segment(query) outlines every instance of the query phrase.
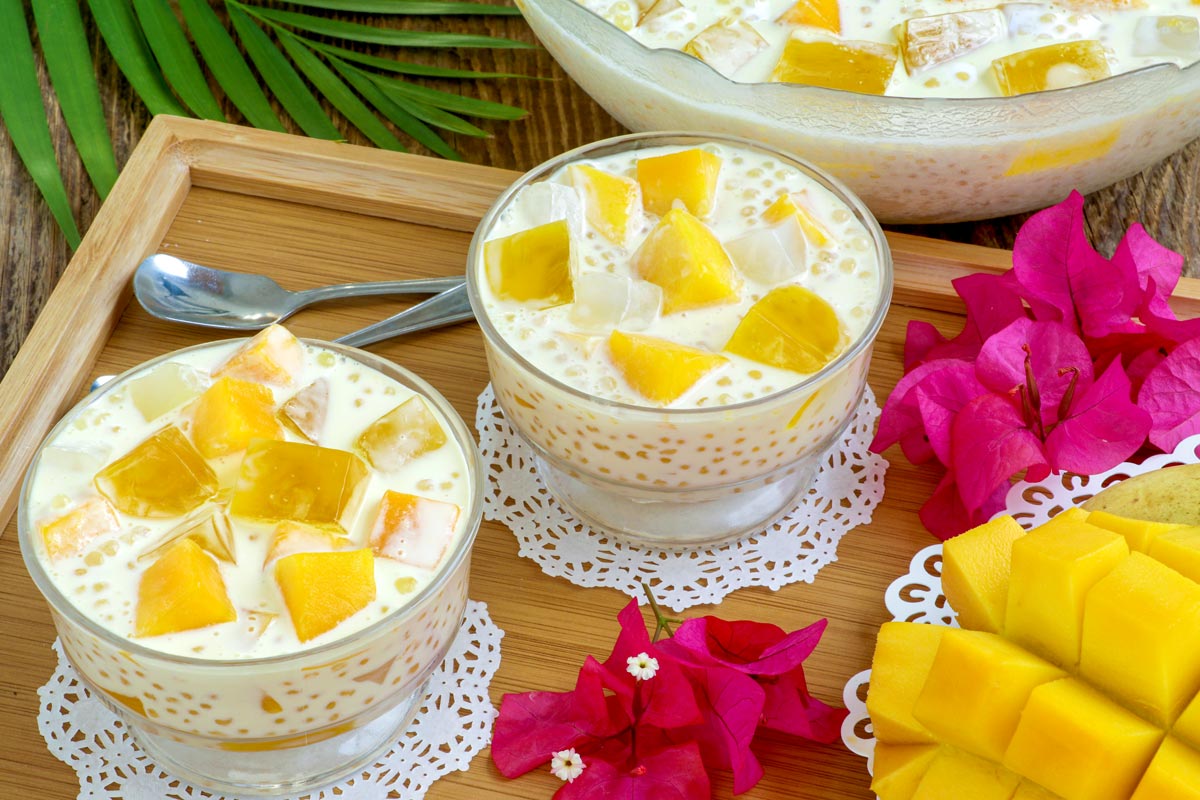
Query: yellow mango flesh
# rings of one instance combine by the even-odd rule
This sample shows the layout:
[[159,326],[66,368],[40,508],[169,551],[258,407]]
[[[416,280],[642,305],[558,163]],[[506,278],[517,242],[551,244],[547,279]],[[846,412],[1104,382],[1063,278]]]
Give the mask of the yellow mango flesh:
[[258,333],[235,352],[225,363],[214,372],[214,377],[228,376],[248,381],[285,386],[291,384],[301,376],[304,356],[303,344],[283,326],[273,325]]
[[274,522],[291,520],[343,531],[353,522],[369,479],[369,469],[359,457],[349,452],[300,443],[265,440],[256,440],[247,448],[229,509],[231,516]]
[[838,0],[799,0],[796,4],[785,11],[775,21],[780,24],[815,27],[837,34],[841,34],[840,5]]
[[1194,748],[1200,750],[1200,693],[1185,707],[1170,732]]
[[376,595],[373,554],[369,548],[355,550],[315,553],[297,553],[283,557],[276,562],[275,576],[298,638],[306,642],[330,630],[371,603]]
[[1004,764],[1014,771],[1069,800],[1126,800],[1137,784],[1163,738],[1163,732],[1080,681],[1069,678],[1038,686],[1032,693],[1004,758]]
[[458,505],[420,496],[388,490],[384,494],[369,536],[370,545],[375,555],[392,559],[423,569],[432,569],[437,566],[453,538],[460,513]]
[[1172,529],[1163,532],[1153,539],[1147,552],[1155,560],[1175,570],[1190,580],[1200,582],[1200,527],[1192,527],[1172,526]]
[[215,381],[198,399],[192,415],[191,435],[198,451],[206,458],[216,458],[243,450],[253,438],[278,439],[283,437],[283,430],[275,415],[274,399],[270,389],[261,384],[225,376]]
[[648,399],[663,405],[671,404],[708,373],[728,363],[728,359],[717,354],[654,337],[615,330],[609,336],[609,352],[615,366],[632,388]]
[[574,297],[571,269],[571,247],[569,226],[567,220],[559,220],[486,242],[484,246],[484,258],[486,274],[492,292],[500,299],[527,303],[536,308],[546,308],[572,302]]
[[673,209],[676,200],[680,201],[689,213],[697,217],[707,217],[713,210],[722,160],[718,155],[695,148],[657,156],[639,159],[636,168],[637,181],[641,188],[642,200],[645,210],[663,217]]
[[737,301],[742,283],[731,260],[714,234],[696,217],[680,208],[669,209],[632,256],[634,270],[642,279],[658,285],[663,291],[663,314]]
[[139,560],[147,560],[157,558],[177,542],[188,538],[218,560],[236,563],[234,536],[231,525],[224,508],[209,508],[206,513],[190,518],[171,530],[148,550],[139,556]]
[[88,545],[107,535],[117,533],[120,529],[120,523],[111,505],[103,498],[93,497],[60,516],[40,522],[38,526],[48,555],[51,561],[82,554]]
[[1130,800],[1200,800],[1200,753],[1168,735],[1163,742],[1150,764]]
[[1011,800],[1063,800],[1060,796],[1035,783],[1027,781],[1022,781],[1018,786],[1016,791]]
[[951,748],[943,747],[932,761],[911,800],[1010,800],[1021,777],[997,763]]
[[1179,524],[1155,522],[1124,517],[1104,511],[1094,511],[1089,514],[1088,521],[1092,524],[1125,536],[1129,550],[1149,554],[1154,541],[1165,533],[1185,527]]
[[264,567],[278,559],[298,552],[327,552],[337,550],[349,549],[351,545],[349,539],[330,530],[292,521],[285,521],[276,525],[272,533],[264,561]]
[[966,629],[999,633],[1003,631],[1010,575],[1013,542],[1025,535],[1025,530],[1010,516],[1004,515],[944,542],[942,573],[943,591],[952,608],[957,612],[960,625]]
[[829,232],[803,204],[799,203],[793,195],[783,193],[763,212],[762,220],[770,225],[779,224],[790,218],[796,220],[808,241],[818,247],[825,247],[831,244],[833,240]]
[[156,518],[183,516],[215,497],[218,491],[218,479],[205,460],[177,426],[168,426],[154,434],[96,474],[93,485],[118,510],[130,516]]
[[1002,95],[1010,96],[1071,86],[1106,78],[1111,74],[1102,43],[1094,40],[1077,40],[1048,45],[1010,54],[993,61],[990,65]]
[[366,428],[357,441],[356,448],[371,465],[386,472],[395,471],[411,461],[444,445],[448,439],[437,419],[420,396],[413,396],[379,418]]
[[882,800],[910,800],[939,749],[936,745],[896,745],[877,741],[874,751],[871,790]]
[[608,240],[623,248],[628,243],[632,223],[641,207],[640,190],[637,182],[625,177],[612,174],[588,165],[573,165],[567,169],[573,187],[582,195],[585,216],[590,224]]
[[1143,716],[1162,726],[1170,726],[1200,687],[1200,585],[1146,556],[1135,552],[1093,586],[1085,601],[1080,676]]
[[141,638],[195,629],[236,620],[237,614],[229,598],[217,564],[200,546],[190,539],[182,539],[175,543],[143,573],[138,588],[135,621],[135,634]]
[[877,95],[884,94],[895,70],[898,54],[896,46],[866,41],[836,40],[808,40],[794,36],[786,43],[782,56],[772,71],[770,81],[803,84]]
[[946,628],[940,626],[902,622],[886,622],[879,630],[872,662],[872,676],[866,704],[877,741],[895,744],[923,744],[935,742],[935,738],[913,715],[913,710],[924,686]]
[[725,346],[725,350],[753,361],[805,374],[815,373],[824,367],[841,352],[845,337],[840,321],[829,303],[805,287],[789,284],[774,289],[754,304],[746,313]]
[[1085,597],[1090,589],[1128,555],[1128,547],[1123,537],[1083,522],[1068,519],[1050,522],[1014,541],[1012,548],[1012,571],[1006,608],[1005,637],[1061,666],[1072,669],[1078,664]]

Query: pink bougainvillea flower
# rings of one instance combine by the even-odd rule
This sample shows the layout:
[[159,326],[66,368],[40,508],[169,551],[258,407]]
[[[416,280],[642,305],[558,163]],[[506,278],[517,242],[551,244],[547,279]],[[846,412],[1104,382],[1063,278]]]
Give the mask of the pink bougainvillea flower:
[[970,528],[984,523],[1003,509],[1009,484],[1005,482],[998,486],[992,496],[976,509],[968,509],[962,500],[953,471],[947,471],[930,497],[919,510],[919,518],[926,529],[937,538],[944,541]]
[[1157,447],[1170,453],[1183,439],[1200,432],[1200,364],[1200,339],[1193,339],[1182,344],[1156,366],[1145,379],[1138,396],[1138,404],[1149,413],[1151,420],[1149,440]]
[[915,389],[922,381],[949,365],[958,362],[953,359],[940,359],[922,364],[901,378],[889,396],[883,409],[875,436],[870,445],[872,451],[881,452],[894,444],[899,444],[906,458],[915,464],[924,463],[934,458],[936,454],[932,448],[925,430]]
[[977,378],[974,365],[964,361],[952,361],[930,374],[914,388],[921,421],[928,442],[940,462],[947,467],[952,466],[951,432],[953,419],[968,402],[988,391]]
[[575,781],[563,785],[554,795],[555,800],[711,800],[711,786],[698,745],[692,741],[680,744],[668,746],[637,759],[636,763],[628,764],[597,758],[584,760],[587,767]]
[[1138,306],[1139,315],[1148,311],[1162,318],[1175,318],[1167,302],[1174,290],[1182,273],[1184,262],[1182,255],[1174,252],[1155,241],[1144,229],[1142,225],[1135,223],[1129,229],[1116,248],[1112,261],[1116,267],[1124,272],[1132,272],[1136,277],[1139,288],[1143,291],[1142,303]]
[[1015,474],[1027,471],[1034,481],[1046,476],[1049,471],[1040,440],[1031,430],[1016,405],[1007,398],[994,394],[984,394],[969,402],[955,418],[952,431],[954,470],[960,495],[967,510],[977,509]]
[[1129,458],[1140,448],[1151,428],[1151,415],[1130,400],[1130,384],[1119,359],[1112,362],[1099,379],[1076,392],[1060,415],[1060,419],[1044,440],[1047,459],[1054,469],[1089,475],[1104,471]]
[[[698,724],[702,719],[691,684],[682,676],[680,666],[670,659],[662,658],[659,650],[651,641],[638,603],[632,600],[618,615],[620,632],[611,655],[603,664],[603,685],[619,699],[630,718],[634,716],[634,702],[640,703],[643,723],[657,727],[668,728]],[[628,659],[644,653],[658,659],[659,667],[653,680],[640,682],[628,672]]]

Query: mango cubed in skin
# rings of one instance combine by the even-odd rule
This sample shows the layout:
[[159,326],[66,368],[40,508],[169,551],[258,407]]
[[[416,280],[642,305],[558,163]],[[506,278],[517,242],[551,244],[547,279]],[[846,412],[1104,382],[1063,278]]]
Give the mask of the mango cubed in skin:
[[635,334],[614,330],[609,336],[609,352],[615,366],[632,388],[648,399],[663,405],[673,403],[704,376],[728,363],[728,359],[718,354],[647,335]]
[[384,493],[369,536],[369,542],[376,556],[389,558],[423,569],[432,569],[437,566],[453,538],[461,510],[456,504],[389,490]]
[[1010,516],[1006,515],[990,521],[944,542],[942,573],[942,587],[948,602],[957,613],[960,625],[966,629],[999,633],[1003,631],[1010,575],[1013,542],[1025,535],[1025,530]]
[[48,555],[51,561],[82,554],[89,545],[104,537],[120,531],[120,523],[113,508],[108,501],[100,497],[91,497],[62,515],[39,522],[38,526]]
[[204,512],[188,519],[178,525],[137,557],[139,561],[157,559],[178,541],[188,538],[218,560],[236,564],[235,541],[231,524],[225,509],[221,507],[210,507]]
[[1007,22],[999,9],[990,8],[916,17],[905,20],[898,28],[900,49],[906,68],[911,73],[947,62],[973,51],[1007,35]]
[[1133,553],[1093,586],[1085,601],[1079,675],[1090,683],[1157,724],[1168,728],[1200,688],[1200,585],[1142,553]]
[[949,747],[942,747],[932,761],[913,795],[912,800],[998,800],[1009,800],[1021,780],[1020,776],[998,763]]
[[299,640],[306,642],[330,630],[371,603],[376,595],[373,555],[369,547],[355,550],[312,553],[297,553],[280,558],[275,564],[275,577]]
[[1159,748],[1133,794],[1129,800],[1200,800],[1200,753],[1168,735]]
[[282,404],[277,414],[279,422],[314,444],[319,444],[327,416],[330,391],[329,381],[323,377],[307,385]]
[[813,39],[793,34],[786,44],[780,59],[771,73],[770,81],[803,84],[877,95],[884,94],[895,70],[898,59],[897,47],[891,45],[867,41]]
[[129,397],[146,421],[151,421],[193,400],[203,392],[207,385],[206,377],[197,370],[183,364],[168,362],[156,367],[146,374],[131,381],[128,385]]
[[782,194],[763,212],[762,220],[769,225],[778,225],[791,218],[797,222],[807,240],[817,247],[826,247],[833,243],[833,238],[826,228],[802,202],[798,201],[796,196],[789,194]]
[[290,385],[299,380],[302,374],[304,358],[304,346],[293,334],[281,325],[271,325],[258,333],[244,344],[221,366],[213,374],[214,378],[228,376],[244,380],[282,386]]
[[1081,681],[1068,678],[1039,686],[1032,692],[1004,758],[1004,765],[1046,789],[1071,800],[1125,800],[1133,791],[1163,738],[1163,732]]
[[327,552],[352,548],[350,540],[334,531],[298,522],[288,520],[278,523],[273,530],[263,563],[264,567],[278,559],[298,552]]
[[195,629],[236,620],[237,614],[229,598],[217,564],[200,546],[190,539],[181,539],[169,547],[142,575],[138,588],[135,621],[135,634],[141,638]]
[[1060,796],[1046,789],[1038,784],[1025,780],[1023,780],[1018,786],[1011,800],[1063,800]]
[[1190,580],[1200,582],[1200,527],[1171,526],[1171,529],[1163,531],[1153,539],[1147,552],[1154,559],[1175,570]]
[[690,214],[702,218],[707,217],[714,208],[722,159],[717,155],[698,148],[693,148],[663,155],[642,158],[637,161],[636,176],[641,189],[643,205],[648,212],[665,217],[678,200]]
[[834,34],[841,34],[840,5],[838,0],[799,0],[796,4],[786,10],[776,19],[776,23],[783,25],[806,26],[822,29]]
[[1073,86],[1109,77],[1111,73],[1101,42],[1093,40],[1078,40],[1043,46],[1006,55],[992,62],[991,69],[1002,95],[1009,96]]
[[192,414],[191,436],[200,454],[206,458],[216,458],[244,450],[251,440],[256,438],[273,439],[283,438],[283,430],[277,419],[273,394],[264,384],[223,376],[215,381],[198,399]]
[[394,471],[425,454],[443,446],[447,440],[446,434],[422,397],[415,395],[379,418],[366,428],[357,441],[356,447],[373,467],[386,472]]
[[183,516],[215,497],[219,489],[217,477],[206,461],[179,428],[173,425],[158,431],[97,473],[94,479],[95,488],[119,511],[134,517],[158,518]]
[[994,633],[949,628],[943,635],[923,688],[913,708],[913,716],[941,741],[996,762],[1002,759],[1030,693],[1038,686],[1066,676],[1065,672]]
[[753,361],[805,374],[815,373],[824,367],[840,353],[846,338],[840,320],[831,305],[809,289],[795,284],[776,287],[749,308],[725,346],[725,350]]
[[525,303],[535,308],[547,308],[572,302],[574,298],[571,265],[571,240],[569,224],[565,218],[489,241],[484,244],[484,263],[489,286],[498,299]]
[[871,789],[881,800],[910,800],[932,761],[939,751],[938,745],[899,745],[882,742],[877,742],[874,749]]
[[712,231],[697,218],[681,208],[669,209],[633,255],[633,266],[638,276],[659,286],[663,293],[662,312],[666,314],[709,306],[736,302],[739,298],[742,282],[730,258]]
[[369,468],[358,456],[350,452],[300,443],[269,440],[257,440],[251,443],[244,454],[239,475],[229,507],[230,516],[273,522],[290,520],[343,531],[348,529],[356,515],[369,479]]
[[946,628],[941,626],[903,622],[887,622],[882,625],[878,633],[872,663],[872,674],[866,705],[877,741],[893,744],[924,744],[936,742],[935,738],[913,715],[913,709],[924,686]]
[[568,167],[568,176],[572,185],[582,197],[584,213],[589,223],[608,240],[623,248],[628,244],[629,238],[641,216],[641,196],[639,184],[630,178],[613,174],[585,164]]
[[1095,584],[1129,555],[1128,547],[1123,537],[1084,522],[1055,519],[1014,541],[1012,548],[1012,567],[1005,617],[1005,636],[1034,653],[1073,671],[1079,661],[1085,597]]
[[1148,521],[1119,516],[1106,511],[1092,511],[1087,518],[1091,524],[1124,536],[1131,551],[1149,553],[1153,543],[1162,534],[1186,527],[1178,524]]

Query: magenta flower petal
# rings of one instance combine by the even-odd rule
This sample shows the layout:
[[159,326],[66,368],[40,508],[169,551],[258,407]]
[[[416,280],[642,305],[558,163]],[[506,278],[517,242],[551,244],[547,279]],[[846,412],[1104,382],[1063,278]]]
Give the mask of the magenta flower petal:
[[935,453],[928,442],[914,387],[950,364],[961,363],[954,359],[939,359],[922,364],[901,378],[888,397],[882,411],[876,434],[870,445],[871,452],[882,452],[892,445],[899,443],[906,457],[914,464],[924,463],[934,457]]
[[1139,317],[1147,310],[1163,318],[1175,319],[1167,301],[1174,290],[1182,273],[1184,262],[1183,256],[1163,246],[1153,239],[1138,222],[1131,226],[1117,246],[1112,259],[1114,266],[1124,271],[1133,272],[1137,277],[1139,287],[1144,291],[1149,290],[1144,297],[1144,303],[1139,310]]
[[598,758],[584,758],[585,769],[575,781],[565,784],[554,794],[554,800],[711,800],[712,792],[710,783],[699,748],[693,741],[664,748],[641,757],[631,766]]
[[1059,420],[1061,401],[1069,389],[1077,395],[1091,385],[1093,378],[1092,359],[1084,342],[1062,323],[1038,322],[1022,319],[1015,322],[991,337],[984,345],[975,364],[976,374],[982,384],[998,394],[1013,397],[1015,403],[1020,401],[1019,390],[1028,383],[1026,361],[1027,357],[1039,400],[1041,424],[1047,428]]
[[1151,420],[1149,439],[1154,445],[1169,453],[1185,438],[1200,432],[1200,339],[1192,339],[1180,345],[1151,371],[1144,381],[1138,396],[1138,404],[1149,413]]
[[977,380],[974,366],[962,360],[946,364],[942,369],[932,373],[914,388],[919,412],[928,441],[936,456],[943,465],[951,466],[951,429],[954,418],[967,402],[987,392],[986,388]]
[[944,475],[931,496],[919,511],[919,518],[926,529],[937,538],[944,541],[987,521],[1003,508],[1007,492],[1010,487],[1008,482],[1000,484],[979,509],[968,510],[962,501],[953,470]]
[[786,633],[776,625],[751,621],[728,621],[715,617],[687,619],[677,630],[670,640],[661,644],[662,649],[684,661],[700,666],[725,666],[750,675],[771,676],[785,674],[800,666],[818,644],[827,624],[824,619],[791,633]]
[[1130,383],[1119,361],[1114,361],[1095,383],[1072,401],[1065,417],[1048,435],[1045,448],[1049,462],[1054,469],[1090,475],[1107,470],[1126,460],[1139,449],[1151,427],[1150,415],[1130,399]]
[[905,373],[911,371],[926,359],[932,351],[946,345],[948,341],[931,323],[918,320],[911,320],[906,329],[904,349],[904,367]]
[[691,668],[692,679],[702,708],[703,723],[690,730],[706,762],[733,771],[733,793],[738,794],[751,789],[762,777],[763,769],[750,748],[756,730],[764,710],[765,691],[753,678],[741,672],[725,667]]
[[[630,718],[634,717],[633,703],[640,702],[644,710],[641,719],[646,724],[661,728],[672,728],[694,724],[700,720],[700,711],[692,688],[681,672],[681,667],[650,640],[640,608],[636,600],[631,600],[618,615],[621,630],[611,655],[603,664],[602,680],[605,688],[611,690],[621,702]],[[638,681],[627,671],[628,659],[644,652],[659,660],[659,669],[655,678],[640,683],[640,696],[634,697],[639,690]]]
[[830,743],[840,740],[841,726],[848,713],[846,709],[832,707],[809,695],[802,667],[775,678],[760,678],[759,682],[765,690],[764,708],[761,723],[764,727],[819,742]]
[[972,513],[976,511],[1016,474],[1031,468],[1044,467],[1047,463],[1040,440],[1029,430],[1017,409],[1008,400],[998,395],[986,394],[969,401],[955,419],[952,431],[952,459],[960,496],[967,511]]

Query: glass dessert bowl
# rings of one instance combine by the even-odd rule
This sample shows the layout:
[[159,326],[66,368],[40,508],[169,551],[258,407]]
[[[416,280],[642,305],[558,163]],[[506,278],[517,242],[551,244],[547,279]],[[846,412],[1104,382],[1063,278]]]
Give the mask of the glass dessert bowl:
[[893,269],[883,233],[863,205],[836,182],[800,160],[749,141],[706,135],[662,133],[619,137],[571,151],[529,172],[499,197],[476,231],[468,256],[467,288],[482,331],[494,393],[508,421],[535,454],[538,471],[548,488],[571,512],[600,531],[665,546],[690,546],[729,539],[761,529],[791,509],[813,478],[824,454],[848,426],[863,393],[872,345],[890,302]]
[[470,552],[481,518],[480,468],[471,435],[453,409],[428,383],[390,362],[342,345],[298,340],[276,326],[251,339],[199,345],[154,359],[119,376],[82,400],[48,435],[27,472],[18,510],[19,543],[29,572],[48,603],[65,653],[90,691],[118,715],[139,746],[164,770],[203,789],[240,794],[289,795],[336,781],[391,748],[425,696],[424,687],[458,633],[466,602]]

